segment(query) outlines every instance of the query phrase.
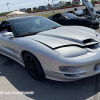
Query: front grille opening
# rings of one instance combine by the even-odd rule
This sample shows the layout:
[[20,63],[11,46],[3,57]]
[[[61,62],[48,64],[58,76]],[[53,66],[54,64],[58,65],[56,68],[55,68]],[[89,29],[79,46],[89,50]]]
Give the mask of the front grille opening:
[[65,76],[69,78],[80,78],[82,76],[78,74],[62,74]]

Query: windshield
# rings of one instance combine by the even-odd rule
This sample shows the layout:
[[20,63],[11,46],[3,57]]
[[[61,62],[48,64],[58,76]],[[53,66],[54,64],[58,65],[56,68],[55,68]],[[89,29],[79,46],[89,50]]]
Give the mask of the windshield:
[[70,13],[63,13],[62,15],[65,17],[69,19],[76,18],[77,18],[77,16]]
[[16,32],[15,36],[22,36],[33,35],[39,32],[49,30],[53,28],[56,28],[62,26],[46,18],[40,17],[32,17],[30,18],[29,18],[15,22],[13,24],[14,29]]

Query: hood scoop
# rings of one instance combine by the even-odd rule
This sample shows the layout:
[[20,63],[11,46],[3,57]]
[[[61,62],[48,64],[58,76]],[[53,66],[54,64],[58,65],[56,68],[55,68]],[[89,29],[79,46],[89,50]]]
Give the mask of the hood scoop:
[[85,45],[85,47],[90,48],[94,49],[93,48],[95,49],[97,46],[99,42],[95,41],[97,40],[91,39],[85,39],[87,40],[83,40],[83,42]]
[[79,26],[78,27],[74,26],[63,26],[56,29],[53,29],[42,32],[39,32],[38,34],[26,37],[28,39],[37,41],[51,48],[56,49],[54,48],[59,48],[67,46],[74,46],[72,45],[76,46],[85,47],[87,46],[88,47],[92,45],[92,46],[98,43],[99,41],[99,40],[96,36],[95,31],[91,29]]

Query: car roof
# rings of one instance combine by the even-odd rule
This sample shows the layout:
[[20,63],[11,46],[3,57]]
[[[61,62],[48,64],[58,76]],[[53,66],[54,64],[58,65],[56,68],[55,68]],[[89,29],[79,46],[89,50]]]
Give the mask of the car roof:
[[19,17],[11,18],[3,20],[4,21],[8,21],[8,22],[20,20],[30,18],[34,18],[39,17],[41,16],[27,16],[23,17]]

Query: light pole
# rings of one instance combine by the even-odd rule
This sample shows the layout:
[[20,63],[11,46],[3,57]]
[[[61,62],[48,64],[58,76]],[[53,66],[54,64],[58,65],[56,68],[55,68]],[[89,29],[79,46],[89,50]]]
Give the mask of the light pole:
[[54,4],[53,0],[52,1],[53,9],[53,14],[54,12]]
[[9,9],[8,4],[10,3],[6,3],[6,4],[8,8],[8,11],[9,13]]

